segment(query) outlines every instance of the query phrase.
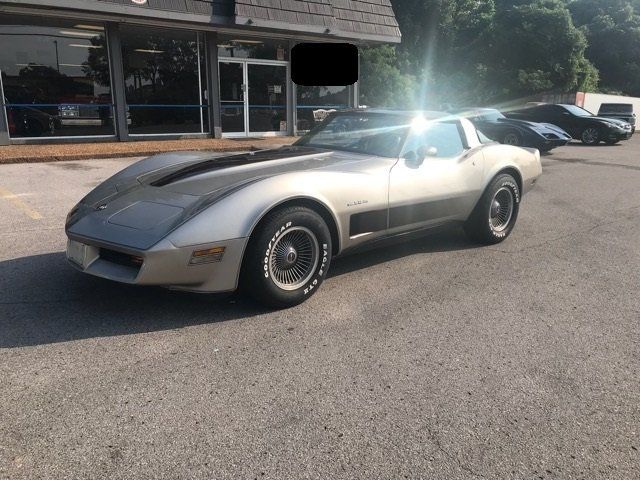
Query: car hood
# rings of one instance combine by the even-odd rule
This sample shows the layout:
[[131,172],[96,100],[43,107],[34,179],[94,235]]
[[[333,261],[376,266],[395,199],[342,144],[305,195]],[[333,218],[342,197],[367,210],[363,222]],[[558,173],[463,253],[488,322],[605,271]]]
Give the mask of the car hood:
[[355,164],[377,158],[388,163],[391,159],[306,147],[291,146],[278,149],[228,155],[193,152],[163,154],[137,162],[104,182],[86,196],[69,214],[66,229],[70,237],[88,238],[132,248],[146,250],[162,239],[172,230],[219,200],[248,185],[276,175],[316,169],[349,170]]
[[621,128],[625,128],[626,125],[629,125],[629,123],[625,121],[620,120],[613,118],[605,117],[594,116],[590,117],[586,117],[594,120],[614,125]]

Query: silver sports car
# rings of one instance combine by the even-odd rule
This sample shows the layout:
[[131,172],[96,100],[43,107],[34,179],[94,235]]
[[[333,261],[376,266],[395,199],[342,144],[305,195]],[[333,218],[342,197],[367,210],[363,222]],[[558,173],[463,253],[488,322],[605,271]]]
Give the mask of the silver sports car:
[[522,197],[542,174],[539,151],[487,142],[467,119],[434,113],[356,110],[331,114],[325,121],[291,146],[242,154],[178,153],[157,155],[131,165],[94,189],[69,212],[65,226],[68,239],[67,256],[71,264],[83,272],[121,282],[200,292],[227,292],[241,287],[259,301],[275,307],[288,307],[302,302],[320,287],[333,257],[372,241],[413,231],[417,232],[446,224],[461,224],[472,239],[487,244],[502,242],[514,228]]

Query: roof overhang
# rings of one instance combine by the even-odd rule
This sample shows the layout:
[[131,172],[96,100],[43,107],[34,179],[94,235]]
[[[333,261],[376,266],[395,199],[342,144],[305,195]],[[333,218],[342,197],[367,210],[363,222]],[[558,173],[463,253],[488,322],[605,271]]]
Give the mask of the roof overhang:
[[[400,43],[401,37],[389,0],[377,0],[380,5],[373,4],[369,1],[352,0],[346,3],[341,0],[316,0],[309,2],[302,0],[291,0],[288,5],[307,11],[286,10],[282,8],[256,7],[250,4],[251,0],[185,0],[178,2],[167,0],[148,0],[144,5],[138,5],[131,0],[0,0],[0,12],[27,13],[44,10],[56,15],[84,15],[90,18],[109,20],[127,23],[154,24],[175,24],[179,26],[192,26],[209,30],[222,30],[243,31],[249,33],[268,33],[307,40],[344,41],[360,44],[383,43]],[[351,5],[352,9],[346,10],[343,5]],[[317,9],[323,7],[322,11],[310,12]],[[359,11],[373,9],[377,11]]]

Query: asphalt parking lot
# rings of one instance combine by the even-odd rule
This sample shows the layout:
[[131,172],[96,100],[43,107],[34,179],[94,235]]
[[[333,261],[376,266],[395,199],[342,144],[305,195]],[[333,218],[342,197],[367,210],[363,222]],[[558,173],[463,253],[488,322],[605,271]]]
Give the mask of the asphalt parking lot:
[[640,135],[620,146],[566,146],[543,158],[544,173],[534,191],[524,198],[515,232],[504,244],[478,248],[456,230],[334,261],[329,279],[309,302],[287,311],[268,312],[240,299],[195,295],[121,285],[79,274],[65,263],[63,221],[68,210],[92,187],[134,159],[81,161],[0,166],[0,478],[138,478],[311,478],[397,478],[632,479],[640,469]]

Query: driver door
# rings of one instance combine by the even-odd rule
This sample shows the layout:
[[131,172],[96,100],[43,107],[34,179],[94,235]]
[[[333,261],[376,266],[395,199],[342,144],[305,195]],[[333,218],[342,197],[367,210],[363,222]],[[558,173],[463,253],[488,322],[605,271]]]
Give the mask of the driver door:
[[410,132],[399,160],[390,171],[389,198],[389,233],[395,233],[438,225],[449,221],[464,220],[468,217],[481,193],[483,170],[483,154],[480,148],[470,148],[466,137],[465,130],[459,121],[447,121],[445,122],[430,122],[422,130]]

